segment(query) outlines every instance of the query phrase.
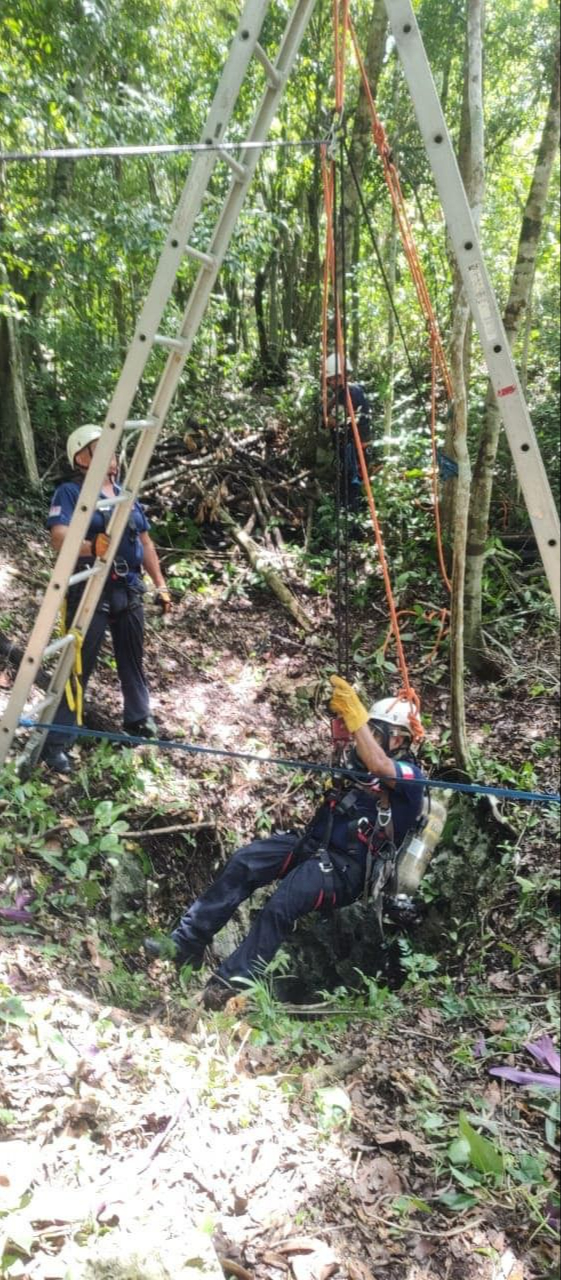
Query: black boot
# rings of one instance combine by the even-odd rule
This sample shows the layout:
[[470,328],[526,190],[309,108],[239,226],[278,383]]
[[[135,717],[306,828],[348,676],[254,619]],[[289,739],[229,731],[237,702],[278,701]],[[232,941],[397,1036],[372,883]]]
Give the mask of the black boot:
[[40,758],[44,761],[48,768],[60,774],[67,775],[71,774],[73,770],[73,764],[68,754],[60,747],[52,745],[45,747]]
[[225,1008],[229,1000],[241,993],[225,980],[221,978],[217,975],[213,975],[203,990],[202,1001],[203,1007],[208,1011],[219,1011]]
[[189,964],[193,970],[198,970],[202,967],[204,960],[204,949],[191,949],[187,946],[181,947],[171,938],[164,938],[160,940],[152,938],[145,938],[143,942],[144,950],[150,959],[162,959],[171,960],[179,971],[184,965]]
[[151,739],[159,737],[157,725],[150,715],[141,720],[134,722],[124,722],[124,732],[133,737],[139,737]]

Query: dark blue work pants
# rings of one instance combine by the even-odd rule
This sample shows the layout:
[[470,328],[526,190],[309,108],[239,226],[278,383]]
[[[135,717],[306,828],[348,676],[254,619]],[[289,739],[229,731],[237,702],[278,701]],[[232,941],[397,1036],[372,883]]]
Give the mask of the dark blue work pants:
[[250,977],[271,960],[300,917],[314,911],[328,911],[349,905],[359,897],[364,886],[366,854],[361,852],[353,856],[331,853],[333,871],[325,873],[318,858],[299,851],[297,847],[301,842],[301,832],[276,833],[266,840],[256,840],[237,851],[207,891],[188,909],[172,936],[179,949],[191,954],[202,951],[231,917],[238,906],[260,888],[280,879],[279,886],[259,912],[245,940],[218,968],[217,974],[229,982],[236,977]]
[[[84,690],[97,661],[106,632],[110,629],[118,675],[122,690],[124,705],[123,719],[125,724],[134,723],[145,719],[150,711],[150,701],[143,666],[144,632],[144,613],[140,597],[137,593],[126,608],[114,612],[111,607],[111,597],[95,611],[82,646],[82,686]],[[75,713],[69,706],[65,695],[53,717],[53,722],[62,725],[71,725],[75,723]],[[47,736],[45,747],[67,748],[75,739],[70,735],[53,732]]]
[[339,498],[341,505],[355,512],[359,508],[362,491],[362,480],[354,438],[350,437],[346,442],[341,442],[339,448]]

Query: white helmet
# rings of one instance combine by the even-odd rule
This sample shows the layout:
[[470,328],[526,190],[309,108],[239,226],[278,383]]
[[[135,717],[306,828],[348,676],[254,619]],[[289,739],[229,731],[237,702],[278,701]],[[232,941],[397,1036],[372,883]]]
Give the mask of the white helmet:
[[[339,366],[339,361],[337,353],[330,354],[326,360],[325,369],[326,378],[329,378],[338,376]],[[346,372],[348,373],[352,372],[352,367],[349,362],[348,358],[345,358],[345,364]]]
[[100,438],[102,431],[100,427],[94,424],[86,424],[74,430],[67,439],[66,445],[67,455],[71,466],[74,466],[74,460],[77,454],[89,445]]
[[376,721],[411,737],[416,737],[414,725],[419,720],[417,708],[412,701],[392,697],[388,697],[377,701],[371,706],[368,712],[368,719]]

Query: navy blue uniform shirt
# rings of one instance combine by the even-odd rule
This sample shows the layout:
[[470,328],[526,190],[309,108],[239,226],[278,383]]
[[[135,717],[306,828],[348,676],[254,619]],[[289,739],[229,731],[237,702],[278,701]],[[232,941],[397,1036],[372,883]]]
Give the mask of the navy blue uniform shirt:
[[[141,504],[135,501],[131,509],[128,524],[120,543],[113,563],[121,576],[130,579],[140,574],[144,555],[144,550],[139,534],[149,531],[150,526]],[[69,526],[79,497],[81,486],[77,481],[70,481],[59,486],[53,496],[47,520],[47,528],[51,529],[57,525]],[[86,540],[92,540],[97,534],[105,531],[111,512],[95,511],[86,534]],[[78,563],[81,568],[93,563],[95,557],[80,557]],[[113,490],[116,497],[121,491],[120,486],[113,484]],[[106,498],[101,493],[100,498]]]
[[[388,788],[394,831],[395,846],[399,847],[410,829],[415,825],[421,815],[424,791],[418,780],[424,780],[424,774],[416,764],[409,761],[394,761],[397,776],[394,788]],[[377,799],[381,785],[379,780],[371,774],[365,786],[354,788],[358,801],[356,812],[349,817],[336,813],[329,847],[344,853],[348,845],[348,825],[359,817],[367,817],[374,825],[378,811]],[[330,810],[327,803],[320,807],[308,830],[308,835],[321,840],[325,836]]]
[[[370,439],[371,423],[371,415],[370,404],[363,388],[358,384],[348,383],[348,390],[353,408],[360,437],[363,443],[367,443]],[[333,399],[332,413],[335,413],[335,406],[337,402],[345,408],[345,413],[341,415],[341,426],[343,426],[343,418],[346,418],[346,401],[345,388],[341,385]]]

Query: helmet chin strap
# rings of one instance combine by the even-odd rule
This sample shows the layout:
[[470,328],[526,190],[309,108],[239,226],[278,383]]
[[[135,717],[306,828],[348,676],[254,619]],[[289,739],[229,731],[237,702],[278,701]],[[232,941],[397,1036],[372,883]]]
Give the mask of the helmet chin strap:
[[[79,472],[86,474],[89,468],[89,464],[85,466],[79,463],[75,457],[74,465]],[[90,443],[78,452],[82,453],[87,450],[89,457],[90,464],[93,457],[93,451]]]
[[[382,740],[380,745],[385,753],[390,759],[396,757],[403,752],[408,753],[411,749],[411,742],[407,739],[407,735],[400,732],[399,728],[395,728],[382,721],[374,721],[374,725]],[[394,732],[400,733],[403,739],[401,743],[393,749],[389,746],[391,737]]]
[[375,729],[381,738],[381,746],[386,755],[390,756],[392,755],[389,744],[391,731],[390,726],[382,721],[374,721],[374,725]]

